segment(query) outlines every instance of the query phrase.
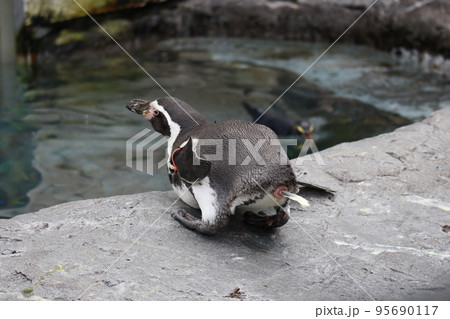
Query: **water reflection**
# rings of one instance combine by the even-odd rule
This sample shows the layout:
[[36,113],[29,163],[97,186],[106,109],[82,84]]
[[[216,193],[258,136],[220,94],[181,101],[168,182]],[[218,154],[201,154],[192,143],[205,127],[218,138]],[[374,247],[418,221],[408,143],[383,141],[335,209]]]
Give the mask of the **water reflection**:
[[26,115],[30,112],[29,106],[21,100],[16,73],[16,66],[12,64],[0,64],[0,74],[1,78],[0,85],[0,182],[0,207],[1,211],[0,216],[7,217],[13,216],[27,211],[24,207],[28,204],[29,200],[27,193],[38,185],[40,181],[40,174],[32,165],[35,142],[33,136],[37,129],[35,126],[23,120]]

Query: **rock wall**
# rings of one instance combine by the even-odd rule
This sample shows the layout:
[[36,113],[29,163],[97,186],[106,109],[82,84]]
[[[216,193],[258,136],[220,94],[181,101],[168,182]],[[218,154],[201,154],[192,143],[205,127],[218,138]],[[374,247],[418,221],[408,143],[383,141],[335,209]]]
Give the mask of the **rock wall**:
[[21,3],[25,8],[27,15],[27,24],[32,24],[36,22],[36,20],[45,21],[49,23],[55,23],[87,16],[85,10],[91,14],[98,14],[136,8],[141,8],[148,4],[161,3],[169,0],[78,0],[79,6],[75,1],[57,0],[14,0]]
[[169,216],[171,212],[186,206],[179,202],[173,192],[154,192],[81,201],[63,204],[8,220],[0,220],[0,300],[71,300],[79,298],[83,300],[226,300],[232,298],[255,300],[423,300],[431,299],[449,300],[450,242],[450,164],[446,153],[450,146],[450,109],[444,109],[434,113],[423,122],[400,128],[391,133],[355,142],[342,144],[320,152],[326,165],[320,167],[313,157],[293,160],[299,180],[336,189],[335,196],[312,189],[303,189],[302,194],[311,201],[311,209],[301,210],[295,204],[291,211],[292,219],[280,229],[267,233],[242,224],[239,216],[219,235],[212,237],[201,236],[182,227]]
[[[236,1],[231,6],[229,1],[206,0],[191,0],[180,4],[177,16],[177,32],[186,35],[197,34],[284,39],[289,39],[313,41],[323,40],[333,42],[375,1],[364,0],[342,1],[335,0],[323,1],[260,1],[256,0]],[[423,1],[419,3],[414,0],[379,0],[348,32],[339,42],[363,44],[386,50],[401,47],[438,54],[450,57],[450,27],[447,22],[450,17],[450,3],[446,1]]]
[[[334,41],[374,2],[365,0],[345,1],[261,1],[254,0],[237,1],[230,5],[230,1],[202,0],[191,0],[180,4],[179,10],[182,17],[181,31],[186,32],[186,23],[193,22],[187,29],[194,34],[202,33],[207,34],[222,34],[230,36],[245,36],[290,39],[299,39],[311,41],[323,40]],[[402,46],[422,50],[431,50],[448,56],[449,52],[447,44],[450,37],[450,28],[447,23],[450,13],[450,4],[446,1],[424,1],[419,4],[413,0],[394,1],[390,0],[379,0],[348,32],[341,41],[370,45],[383,49],[389,49]]]
[[[216,0],[193,0],[173,1],[145,1],[139,3],[148,5],[136,10],[128,9],[119,13],[96,9],[95,0],[89,8],[93,6],[91,10],[101,22],[110,19],[126,19],[132,24],[134,35],[127,34],[121,41],[125,41],[139,37],[147,38],[152,36],[163,37],[190,36],[213,36],[246,37],[334,42],[374,1],[368,0],[333,0],[321,1],[309,0],[287,1],[263,0],[228,1]],[[338,41],[345,43],[354,43],[372,46],[384,50],[391,50],[395,48],[404,48],[450,58],[450,3],[445,0],[418,1],[414,0],[380,0]],[[89,17],[53,24],[54,33],[50,34],[48,39],[39,46],[40,50],[51,52],[55,50],[54,42],[62,28],[80,28],[80,22],[86,20],[83,26],[95,27]],[[82,13],[78,7],[70,7],[77,17]],[[99,45],[98,39],[91,38],[90,47]],[[74,50],[73,44],[67,49]],[[65,52],[57,49],[56,53]],[[108,44],[110,39],[104,39]],[[397,54],[403,54],[400,49]]]

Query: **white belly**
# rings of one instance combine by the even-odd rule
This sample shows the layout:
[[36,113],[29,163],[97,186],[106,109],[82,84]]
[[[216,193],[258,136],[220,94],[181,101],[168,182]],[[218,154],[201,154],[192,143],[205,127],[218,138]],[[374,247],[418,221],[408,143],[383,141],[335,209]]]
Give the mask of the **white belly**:
[[193,208],[200,209],[202,214],[202,219],[204,222],[215,223],[218,212],[219,207],[217,203],[217,197],[215,191],[211,188],[209,178],[205,177],[201,182],[196,183],[191,186],[194,196],[192,194],[187,187],[183,184],[179,187],[172,186],[175,191],[180,198],[187,204]]
[[262,198],[258,199],[253,203],[252,203],[245,205],[244,203],[250,199],[251,198],[240,198],[236,201],[236,205],[232,205],[239,211],[244,211],[242,212],[249,211],[256,212],[263,211],[270,208],[275,207],[279,205],[283,205],[287,199],[285,198],[278,199],[272,196],[266,195]]
[[182,200],[184,202],[188,205],[194,208],[199,209],[199,205],[197,201],[188,188],[182,183],[180,186],[182,187],[177,187],[174,185],[172,185],[173,188],[176,193]]

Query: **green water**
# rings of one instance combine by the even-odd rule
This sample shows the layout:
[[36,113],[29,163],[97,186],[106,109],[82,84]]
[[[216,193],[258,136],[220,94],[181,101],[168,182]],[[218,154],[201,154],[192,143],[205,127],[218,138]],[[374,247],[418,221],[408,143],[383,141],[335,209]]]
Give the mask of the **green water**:
[[[126,166],[126,141],[144,128],[151,128],[148,122],[125,109],[125,104],[132,98],[155,99],[166,94],[133,62],[121,52],[106,54],[94,53],[87,59],[73,58],[39,66],[32,71],[20,66],[16,72],[2,70],[0,116],[0,216],[7,217],[74,200],[170,189],[165,167],[151,176]],[[291,117],[310,120],[316,128],[315,143],[322,149],[339,143],[376,135],[425,117],[432,111],[449,105],[450,84],[445,80],[432,75],[425,75],[397,63],[390,55],[361,47],[337,46],[270,110]],[[129,51],[142,65],[170,94],[186,101],[204,114],[209,121],[232,119],[252,120],[242,107],[242,101],[246,100],[262,108],[268,107],[327,46],[319,44],[250,40],[198,39],[183,39],[141,45]],[[155,162],[164,158],[164,149],[160,148],[153,155]]]

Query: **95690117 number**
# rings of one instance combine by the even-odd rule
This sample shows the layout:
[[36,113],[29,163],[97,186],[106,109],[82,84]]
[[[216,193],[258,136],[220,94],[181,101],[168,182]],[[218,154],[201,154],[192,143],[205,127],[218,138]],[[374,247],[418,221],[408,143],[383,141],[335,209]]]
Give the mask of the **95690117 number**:
[[415,306],[376,306],[375,311],[376,315],[391,315],[395,316],[397,315],[402,316],[406,315],[425,316],[434,316],[438,310],[438,306],[417,305]]

